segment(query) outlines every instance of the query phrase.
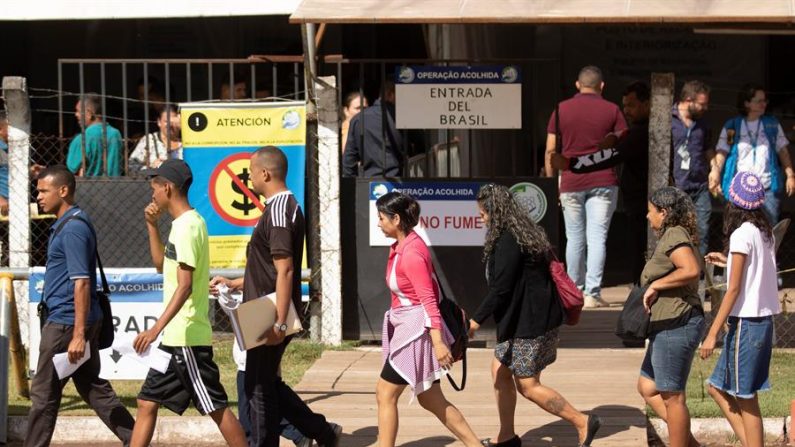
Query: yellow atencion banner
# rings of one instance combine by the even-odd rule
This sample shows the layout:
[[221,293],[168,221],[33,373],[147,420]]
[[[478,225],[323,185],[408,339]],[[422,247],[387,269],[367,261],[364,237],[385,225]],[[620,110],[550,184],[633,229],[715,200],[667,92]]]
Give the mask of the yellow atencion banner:
[[186,147],[251,146],[273,145],[278,146],[302,145],[305,141],[306,130],[305,119],[305,106],[301,105],[274,107],[258,107],[254,104],[243,103],[218,106],[204,104],[202,108],[194,108],[189,105],[183,105],[182,122],[182,143]]
[[[210,265],[214,268],[240,268],[245,266],[247,245],[253,229],[266,206],[265,198],[254,192],[249,168],[251,154],[262,146],[276,146],[283,151],[288,161],[287,185],[303,209],[305,192],[305,146],[306,142],[305,107],[304,102],[288,102],[270,103],[247,102],[243,103],[189,103],[180,105],[182,125],[183,157],[193,171],[193,183],[189,192],[190,202],[203,217],[207,225],[210,248]],[[308,262],[304,255],[304,265]]]

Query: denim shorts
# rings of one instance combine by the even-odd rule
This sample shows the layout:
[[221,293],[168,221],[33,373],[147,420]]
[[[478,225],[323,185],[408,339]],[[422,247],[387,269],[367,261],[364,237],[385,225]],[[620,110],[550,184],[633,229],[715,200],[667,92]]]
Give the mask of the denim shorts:
[[663,330],[652,334],[649,339],[649,345],[641,367],[641,375],[654,381],[657,391],[664,392],[684,392],[696,349],[701,341],[705,331],[705,321],[703,315],[697,313],[683,326]]
[[725,343],[713,372],[708,381],[710,385],[738,398],[749,399],[754,397],[756,392],[771,389],[768,378],[772,352],[773,324],[773,317],[748,318],[728,317],[728,331],[725,337]]

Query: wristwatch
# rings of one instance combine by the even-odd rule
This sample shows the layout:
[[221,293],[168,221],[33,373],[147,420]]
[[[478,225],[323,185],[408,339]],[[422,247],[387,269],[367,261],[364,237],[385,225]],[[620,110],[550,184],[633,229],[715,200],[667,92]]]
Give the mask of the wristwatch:
[[275,323],[274,325],[274,329],[281,332],[286,332],[288,328],[287,324],[286,323],[278,324],[280,323]]

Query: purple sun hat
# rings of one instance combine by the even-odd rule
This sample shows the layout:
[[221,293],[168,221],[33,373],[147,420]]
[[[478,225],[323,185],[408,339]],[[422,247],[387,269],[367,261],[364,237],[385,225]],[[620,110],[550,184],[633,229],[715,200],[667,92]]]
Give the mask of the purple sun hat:
[[763,206],[765,199],[765,191],[760,178],[756,175],[750,172],[738,172],[732,180],[729,192],[729,199],[731,203],[740,208],[748,210],[756,210]]

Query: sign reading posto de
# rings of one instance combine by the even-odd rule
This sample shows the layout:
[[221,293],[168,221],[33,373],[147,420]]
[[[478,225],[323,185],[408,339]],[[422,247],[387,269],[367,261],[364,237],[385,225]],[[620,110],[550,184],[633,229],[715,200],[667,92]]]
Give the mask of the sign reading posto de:
[[396,68],[396,127],[403,129],[518,129],[522,127],[521,118],[521,74],[519,68],[514,66],[478,66],[456,67],[414,66],[405,66]]

